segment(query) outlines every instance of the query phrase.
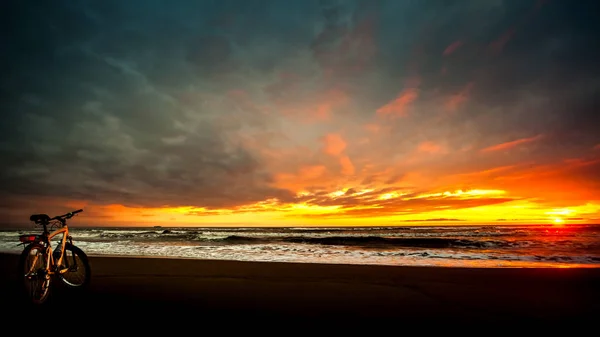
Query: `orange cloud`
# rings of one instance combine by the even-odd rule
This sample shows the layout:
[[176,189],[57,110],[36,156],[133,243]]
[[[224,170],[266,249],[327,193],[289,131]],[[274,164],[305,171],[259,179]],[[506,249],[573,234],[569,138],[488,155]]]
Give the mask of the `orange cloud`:
[[443,147],[435,143],[430,141],[427,141],[420,144],[419,145],[417,149],[419,152],[430,153],[440,153],[444,151]]
[[295,173],[279,173],[274,175],[274,185],[280,188],[288,189],[297,192],[303,190],[307,186],[318,184],[327,173],[327,169],[325,165],[303,165]]
[[333,134],[328,134],[322,139],[323,143],[323,152],[330,155],[334,156],[338,156],[343,152],[347,145],[343,138],[338,133],[331,133]]
[[445,56],[451,55],[453,53],[460,47],[464,44],[462,41],[458,40],[449,45],[443,52],[442,55]]
[[321,165],[313,165],[309,166],[301,167],[299,171],[299,178],[304,179],[310,180],[313,179],[317,179],[323,175],[323,174],[326,170],[325,166]]
[[372,123],[369,123],[364,126],[364,128],[368,131],[374,133],[376,133],[380,131],[381,129],[381,125]]
[[495,179],[496,177],[508,174],[514,170],[518,168],[518,165],[506,165],[502,166],[470,172],[451,175],[447,178],[453,182],[459,181],[469,183],[479,183]]
[[403,220],[401,221],[408,222],[460,222],[465,221],[465,220],[453,218],[428,218],[426,219],[411,219]]
[[341,156],[339,160],[340,160],[340,164],[342,168],[341,173],[344,175],[352,175],[355,173],[355,169],[353,164],[348,156]]
[[522,198],[532,198],[539,208],[548,207],[543,205],[550,203],[559,206],[568,203],[576,204],[595,200],[599,203],[598,193],[600,186],[597,182],[598,172],[600,172],[600,159],[592,157],[588,158],[572,158],[553,163],[549,163],[535,166],[535,162],[504,166],[478,171],[446,176],[443,180],[447,186],[462,184],[462,186],[479,186],[490,189],[499,188],[510,191],[511,195],[516,195]]
[[469,82],[459,93],[451,96],[447,101],[445,105],[446,109],[450,111],[455,111],[461,105],[468,100],[470,93],[471,90],[473,86],[473,82]]
[[600,144],[598,144],[594,146],[593,149],[594,150],[600,150]]
[[389,115],[396,116],[404,116],[407,114],[406,109],[408,105],[415,101],[418,97],[418,93],[417,89],[413,88],[408,88],[401,92],[397,98],[393,101],[381,107],[377,110],[377,114],[381,116],[385,116]]
[[[318,213],[318,217],[327,218],[370,217],[393,216],[409,216],[417,214],[426,214],[430,212],[439,212],[447,209],[455,211],[463,209],[502,204],[518,200],[507,196],[504,191],[496,190],[487,190],[447,191],[435,193],[424,194],[392,188],[368,190],[351,189],[335,194],[318,193],[304,195],[302,201],[305,205],[324,207],[336,207],[324,212]],[[290,216],[298,216],[291,213]]]
[[519,139],[495,145],[482,149],[481,152],[491,152],[507,150],[523,144],[534,142],[539,140],[544,137],[542,136],[544,135],[537,135],[537,136],[526,138]]
[[355,169],[354,165],[348,156],[343,154],[343,153],[347,146],[347,144],[340,134],[333,133],[325,135],[322,140],[323,144],[322,152],[333,157],[338,158],[338,161],[341,168],[341,174],[346,176],[355,174]]

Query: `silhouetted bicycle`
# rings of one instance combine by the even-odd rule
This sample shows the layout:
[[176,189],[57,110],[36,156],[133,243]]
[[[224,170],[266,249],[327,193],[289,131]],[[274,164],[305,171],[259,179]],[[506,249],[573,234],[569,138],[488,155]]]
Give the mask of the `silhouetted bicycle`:
[[[43,226],[43,234],[24,234],[19,236],[19,241],[25,246],[19,258],[18,269],[19,281],[26,299],[35,304],[42,304],[47,301],[51,293],[52,280],[58,278],[71,289],[83,289],[90,285],[91,270],[87,255],[79,248],[74,245],[66,221],[84,210],[80,209],[69,213],[51,218],[45,214],[34,214],[30,218],[35,224]],[[52,247],[53,238],[57,237],[62,234],[54,250]]]

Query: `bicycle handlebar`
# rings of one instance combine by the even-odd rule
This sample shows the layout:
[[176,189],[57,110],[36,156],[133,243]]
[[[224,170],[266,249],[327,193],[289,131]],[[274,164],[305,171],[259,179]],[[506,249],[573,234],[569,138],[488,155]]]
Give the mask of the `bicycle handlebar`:
[[49,219],[52,220],[59,220],[64,221],[64,220],[72,218],[74,215],[83,211],[83,209],[79,209],[79,210],[74,211],[64,214],[65,215],[55,216],[56,217]]

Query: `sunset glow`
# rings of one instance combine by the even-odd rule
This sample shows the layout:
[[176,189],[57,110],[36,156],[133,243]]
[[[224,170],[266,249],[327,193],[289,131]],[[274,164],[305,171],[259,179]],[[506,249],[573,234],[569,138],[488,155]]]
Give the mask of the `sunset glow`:
[[26,224],[30,213],[58,214],[77,208],[85,208],[84,226],[380,226],[385,225],[540,224],[559,225],[599,223],[600,213],[600,124],[596,92],[598,76],[591,27],[566,20],[566,1],[517,1],[501,4],[468,1],[449,8],[417,2],[350,1],[346,2],[299,2],[264,5],[219,5],[199,2],[190,8],[157,4],[143,15],[133,6],[121,1],[110,6],[82,5],[64,12],[36,10],[36,34],[26,33],[8,42],[11,67],[2,77],[2,109],[5,113],[0,150],[2,154],[0,208],[6,225]]

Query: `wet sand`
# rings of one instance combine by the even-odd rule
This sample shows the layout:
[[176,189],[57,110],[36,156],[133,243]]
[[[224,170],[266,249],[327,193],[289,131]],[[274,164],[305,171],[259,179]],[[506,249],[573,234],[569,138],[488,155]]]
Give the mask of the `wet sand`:
[[[132,322],[132,314],[162,326],[166,322],[192,319],[194,324],[215,324],[227,328],[235,328],[244,321],[254,324],[294,323],[297,327],[320,326],[408,326],[442,326],[465,327],[479,325],[510,327],[525,324],[541,328],[561,324],[580,328],[600,321],[600,269],[490,269],[422,267],[371,266],[224,261],[137,257],[104,257],[94,256],[89,258],[92,268],[92,283],[85,293],[73,293],[59,287],[47,307],[54,312],[67,306],[66,317],[82,317],[95,320],[108,315],[111,321]],[[17,254],[0,254],[1,286],[6,292],[1,305],[16,317],[29,308],[17,295],[16,280]]]

